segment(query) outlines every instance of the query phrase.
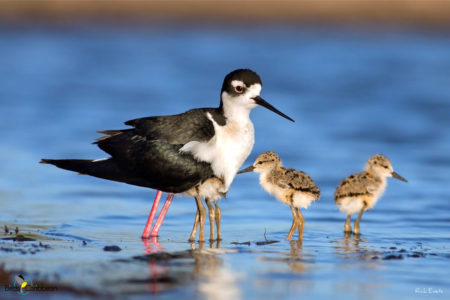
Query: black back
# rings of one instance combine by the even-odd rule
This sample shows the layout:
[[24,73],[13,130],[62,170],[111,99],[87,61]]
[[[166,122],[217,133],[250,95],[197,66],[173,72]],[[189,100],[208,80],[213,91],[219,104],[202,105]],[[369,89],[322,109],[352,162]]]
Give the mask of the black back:
[[220,125],[225,125],[225,120],[219,108],[202,108],[190,110],[182,114],[167,116],[159,116],[136,119],[125,122],[126,125],[134,126],[130,129],[102,131],[108,135],[99,139],[96,143],[102,150],[109,154],[126,176],[118,176],[117,181],[131,183],[139,181],[139,185],[174,193],[183,192],[199,183],[213,176],[213,171],[208,163],[198,161],[190,154],[181,154],[179,151],[182,146],[191,141],[205,142],[211,139],[215,134],[212,122],[207,118],[206,113],[210,113],[216,122]]

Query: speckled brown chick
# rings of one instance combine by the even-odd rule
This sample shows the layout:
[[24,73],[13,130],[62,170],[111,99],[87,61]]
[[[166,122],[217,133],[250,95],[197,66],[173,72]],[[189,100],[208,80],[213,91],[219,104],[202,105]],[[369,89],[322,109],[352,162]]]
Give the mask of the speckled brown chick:
[[312,202],[320,198],[320,191],[311,178],[304,172],[282,167],[282,162],[278,155],[273,152],[265,152],[258,156],[253,165],[240,171],[239,173],[250,172],[252,171],[260,173],[260,183],[265,190],[276,197],[280,201],[290,206],[293,216],[293,220],[291,228],[286,239],[290,240],[296,228],[298,228],[299,236],[302,240],[305,220],[299,209],[300,208],[308,208]]
[[354,174],[344,179],[338,186],[335,193],[335,202],[341,212],[345,213],[347,217],[345,224],[345,233],[351,233],[351,215],[358,212],[360,212],[354,224],[354,234],[360,234],[360,222],[363,212],[374,207],[374,206],[386,189],[386,177],[393,177],[406,182],[408,181],[394,171],[390,161],[385,155],[377,154],[371,157],[368,161],[363,172]]

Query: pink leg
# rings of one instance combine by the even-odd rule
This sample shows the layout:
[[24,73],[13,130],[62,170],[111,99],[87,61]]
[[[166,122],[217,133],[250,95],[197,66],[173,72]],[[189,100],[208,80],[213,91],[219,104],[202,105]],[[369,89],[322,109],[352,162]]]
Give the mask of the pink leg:
[[161,227],[162,223],[171,203],[174,196],[174,194],[169,194],[166,200],[156,221],[152,231],[151,232],[150,236],[153,237],[159,236],[158,235],[158,233]]
[[159,202],[160,200],[163,192],[158,190],[151,209],[147,222],[145,226],[144,231],[142,235],[142,238],[144,238],[148,239],[150,236],[150,232],[154,217],[155,217],[157,209],[159,205]]
[[150,239],[142,239],[145,248],[144,250],[146,254],[150,254],[158,252],[162,250],[162,248],[159,243],[157,237],[153,237]]

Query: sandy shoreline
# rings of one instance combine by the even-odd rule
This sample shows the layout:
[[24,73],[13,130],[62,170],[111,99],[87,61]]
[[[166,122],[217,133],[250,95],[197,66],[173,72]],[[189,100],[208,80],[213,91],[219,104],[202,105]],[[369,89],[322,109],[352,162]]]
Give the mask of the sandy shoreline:
[[243,1],[221,0],[216,1],[210,0],[204,1],[198,0],[188,1],[172,0],[174,1],[108,0],[80,1],[70,0],[47,0],[21,1],[7,0],[0,2],[0,20],[7,22],[36,21],[62,21],[73,22],[86,20],[107,21],[130,21],[165,20],[198,22],[209,21],[227,22],[231,21],[246,22],[262,22],[269,21],[273,22],[334,23],[378,23],[389,24],[435,26],[442,27],[450,25],[450,1],[435,0],[427,1],[401,0],[393,1],[366,0],[358,1],[337,0],[311,1],[273,1],[247,0]]

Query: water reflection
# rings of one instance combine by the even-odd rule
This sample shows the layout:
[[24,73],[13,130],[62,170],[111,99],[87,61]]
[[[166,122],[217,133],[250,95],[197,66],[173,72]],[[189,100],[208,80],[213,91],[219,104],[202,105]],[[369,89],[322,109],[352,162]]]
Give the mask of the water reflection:
[[345,233],[343,237],[334,241],[335,245],[333,247],[337,255],[343,258],[351,258],[358,257],[357,253],[358,254],[363,253],[367,251],[367,247],[368,239],[360,236],[361,235],[352,235],[349,233]]
[[346,233],[342,238],[332,241],[335,245],[333,247],[335,252],[340,258],[347,259],[354,259],[368,261],[377,261],[381,254],[378,250],[373,250],[369,245],[369,240],[366,238],[359,235],[353,235]]
[[239,280],[239,276],[228,267],[223,261],[222,254],[235,251],[220,248],[221,241],[212,241],[207,244],[210,247],[205,247],[205,242],[191,243],[190,250],[175,253],[163,252],[164,248],[160,244],[157,237],[149,239],[143,239],[145,256],[140,258],[148,262],[148,291],[154,294],[167,290],[168,287],[174,283],[186,284],[190,282],[196,282],[196,289],[202,298],[209,299],[241,299],[240,289],[238,285]]
[[[149,276],[150,280],[148,282],[148,289],[151,293],[155,294],[161,291],[161,282],[160,278],[162,278],[164,274],[168,272],[168,268],[162,265],[158,265],[154,260],[149,260],[148,262]],[[150,254],[159,252],[163,249],[160,244],[157,237],[152,237],[149,239],[142,239],[144,246],[144,251],[146,254]]]
[[370,299],[375,299],[379,298],[378,292],[385,287],[384,279],[379,278],[377,272],[368,272],[368,269],[373,270],[380,270],[381,263],[379,258],[381,253],[371,247],[367,238],[357,235],[345,234],[342,238],[332,241],[336,244],[333,247],[335,253],[339,258],[343,259],[342,263],[336,264],[336,269],[340,272],[346,271],[347,272],[363,270],[368,274],[349,281],[350,280],[338,280],[333,284],[334,290],[335,290],[341,293],[349,293],[359,295],[359,298]]
[[200,292],[202,298],[209,299],[241,299],[241,292],[238,284],[240,276],[237,274],[225,263],[220,254],[216,249],[212,248],[209,249],[201,250],[194,252],[195,265],[194,268],[194,273],[198,280],[197,290]]
[[144,244],[144,251],[147,255],[148,254],[159,252],[163,250],[158,240],[158,237],[150,237],[152,238],[148,239],[143,238],[142,240]]
[[290,258],[288,262],[290,269],[294,272],[302,273],[305,272],[306,268],[305,264],[302,260],[302,240],[298,239],[300,240],[291,240],[290,243]]
[[[198,245],[197,247],[195,242],[192,242],[190,243],[191,247],[192,250],[196,250],[196,249],[200,250],[204,249],[205,243],[207,242],[202,241],[198,241]],[[215,249],[220,249],[221,241],[222,240],[213,240],[215,241],[210,240],[208,244],[210,249],[217,248]]]
[[[293,240],[289,241],[290,247],[288,251],[265,251],[267,250],[259,251],[250,251],[253,253],[264,253],[268,256],[263,256],[257,257],[257,259],[263,261],[278,262],[282,264],[281,266],[287,265],[292,272],[299,273],[304,273],[307,269],[306,263],[303,258],[304,254],[303,253],[303,247],[302,240],[301,239],[297,240]],[[271,268],[272,270],[275,268]]]

